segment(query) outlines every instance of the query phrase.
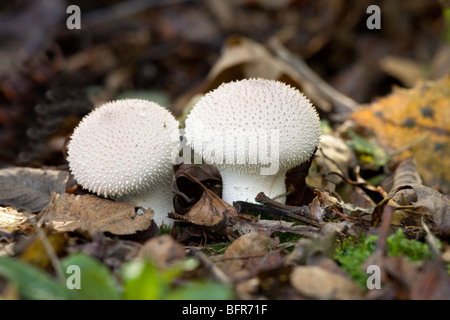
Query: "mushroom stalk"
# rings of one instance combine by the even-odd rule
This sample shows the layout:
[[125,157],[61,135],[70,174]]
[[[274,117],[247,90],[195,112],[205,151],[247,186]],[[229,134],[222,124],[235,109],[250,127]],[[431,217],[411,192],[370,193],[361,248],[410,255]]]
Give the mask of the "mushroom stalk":
[[[223,200],[230,204],[237,200],[245,201],[253,203],[256,203],[255,198],[259,192],[264,192],[268,197],[273,198],[286,193],[285,177],[287,170],[280,170],[274,175],[261,175],[257,173],[250,173],[245,170],[237,170],[234,168],[227,166],[222,166],[218,166],[222,176],[223,186]],[[284,203],[286,198],[285,195],[276,199],[279,202]]]
[[163,224],[170,227],[173,223],[173,219],[168,218],[168,213],[174,211],[173,202],[173,192],[172,194],[174,176],[171,174],[167,175],[166,179],[158,183],[158,187],[144,190],[138,193],[119,197],[114,197],[114,200],[122,202],[146,209],[152,209],[154,212],[153,220],[159,227]]

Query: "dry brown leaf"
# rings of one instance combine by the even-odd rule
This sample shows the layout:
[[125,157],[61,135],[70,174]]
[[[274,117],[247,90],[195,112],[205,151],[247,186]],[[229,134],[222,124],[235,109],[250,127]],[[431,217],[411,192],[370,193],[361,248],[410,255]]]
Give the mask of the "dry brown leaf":
[[200,232],[205,232],[222,237],[227,237],[230,239],[234,239],[238,237],[248,229],[244,226],[253,220],[251,218],[245,215],[239,215],[234,207],[223,200],[192,175],[184,171],[182,174],[187,177],[199,187],[203,190],[201,197],[186,214],[182,215],[175,213],[169,213],[169,217],[175,220],[190,223],[196,228],[201,227]]
[[336,299],[341,300],[362,299],[362,290],[351,280],[345,276],[328,271],[318,266],[296,266],[291,275],[291,284],[298,292],[307,298],[316,299]]
[[169,213],[169,217],[177,221],[181,221],[191,223],[195,226],[202,227],[206,231],[222,236],[230,236],[230,227],[232,227],[235,222],[237,215],[236,209],[232,206],[228,204],[218,197],[212,192],[208,190],[205,190],[202,195],[199,201],[191,208],[187,214],[183,215],[179,215],[175,213]]
[[[391,189],[395,189],[400,186],[404,185],[413,184],[421,184],[421,180],[416,167],[415,162],[413,158],[408,158],[402,161],[401,161],[395,171],[393,179],[393,185]],[[413,190],[409,189],[402,189],[397,192],[392,196],[392,200],[401,205],[408,205],[413,202],[417,201],[416,195]]]
[[174,201],[174,208],[176,213],[180,214],[184,214],[199,201],[203,193],[203,188],[194,180],[190,178],[190,176],[194,177],[208,188],[218,195],[220,198],[221,194],[221,177],[219,172],[215,166],[204,164],[200,165],[188,164],[181,164],[178,169],[175,175],[174,192],[175,192]]
[[426,261],[421,271],[413,282],[409,298],[413,300],[450,300],[450,280],[445,265],[439,261]]
[[64,193],[69,174],[67,171],[16,167],[0,169],[0,204],[4,205],[27,210],[33,213],[40,211],[48,204],[51,198],[51,192]]
[[[414,198],[418,200],[407,204],[414,207],[409,207],[402,210],[396,210],[393,219],[393,224],[404,224],[403,220],[412,215],[416,216],[416,222],[417,226],[421,226],[421,216],[428,217],[428,218],[432,217],[432,221],[439,227],[450,225],[450,200],[436,190],[420,184],[409,184],[400,186],[392,190],[390,194],[394,196],[399,192],[405,190],[413,190],[415,194]],[[398,218],[402,216],[402,219]]]
[[286,258],[286,263],[296,265],[305,264],[309,265],[313,264],[317,264],[324,260],[332,259],[335,249],[336,238],[337,234],[345,228],[345,226],[334,224],[332,228],[331,223],[327,223],[325,226],[331,225],[324,231],[323,235],[310,238],[303,238],[298,241],[297,242],[294,249]]
[[[223,256],[224,262],[221,267],[226,274],[233,278],[238,278],[255,274],[259,269],[263,267],[262,263],[262,259],[268,255],[271,250],[276,248],[277,244],[274,240],[268,238],[264,232],[256,231],[252,231],[241,236],[232,243],[226,250]],[[251,264],[254,268],[249,268]]]
[[193,98],[195,95],[208,92],[216,88],[223,83],[238,80],[244,78],[261,78],[279,80],[300,89],[324,111],[331,111],[331,104],[323,98],[311,84],[304,80],[304,78],[289,65],[273,55],[264,45],[245,37],[233,35],[229,37],[225,42],[221,55],[213,66],[205,80],[194,92],[189,92],[176,100],[174,112],[181,114],[183,110]]
[[376,250],[369,258],[363,266],[365,268],[370,265],[375,265],[379,267],[381,272],[380,276],[381,284],[381,289],[368,291],[364,298],[371,299],[398,299],[402,300],[409,299],[429,299],[433,300],[440,299],[444,299],[448,300],[450,297],[450,280],[446,271],[445,265],[438,260],[433,261],[427,260],[422,263],[412,262],[403,256],[390,257],[384,254],[380,250]]
[[[94,257],[102,261],[108,266],[116,269],[120,263],[134,259],[143,245],[135,241],[124,240],[123,237],[111,237],[110,235],[106,235],[102,233],[95,233],[89,241],[78,241],[75,245],[71,245],[66,248],[69,254],[72,253],[77,253],[81,252]],[[70,242],[73,242],[73,237]],[[81,236],[79,240],[83,239]]]
[[339,200],[328,192],[324,191],[315,190],[314,193],[317,196],[313,200],[310,205],[312,217],[316,220],[322,222],[324,217],[326,213],[331,212],[338,209],[341,204]]
[[336,172],[345,176],[357,165],[356,157],[353,151],[345,144],[341,138],[326,134],[321,136],[321,138],[318,151],[315,153],[314,160],[318,168],[317,172],[310,174],[306,177],[306,181],[309,186],[316,189],[323,189],[328,181],[329,181],[337,185],[343,179],[336,175],[327,175],[332,172]]
[[416,83],[417,79],[424,78],[424,69],[420,62],[410,59],[402,57],[390,55],[388,55],[379,60],[379,65],[380,69],[386,73],[399,80],[407,87],[413,87]]
[[147,230],[152,224],[153,211],[149,209],[140,214],[137,214],[134,206],[105,199],[92,195],[82,195],[54,194],[49,204],[40,214],[42,217],[39,223],[44,223],[47,228],[60,232],[75,231],[81,230],[94,234],[98,232],[108,232],[118,235],[128,235],[133,234],[139,231]]
[[162,235],[157,237],[149,239],[143,246],[142,246],[138,254],[138,257],[146,259],[151,259],[160,269],[165,269],[175,262],[187,257],[183,246],[178,242],[174,240],[171,236],[167,235]]

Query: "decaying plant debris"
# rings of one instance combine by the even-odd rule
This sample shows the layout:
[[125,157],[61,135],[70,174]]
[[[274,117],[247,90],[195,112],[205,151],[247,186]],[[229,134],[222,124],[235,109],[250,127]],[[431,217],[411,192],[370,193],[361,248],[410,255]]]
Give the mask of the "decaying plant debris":
[[[365,28],[365,10],[371,1],[280,1],[277,5],[264,1],[181,1],[168,5],[157,4],[123,16],[114,10],[116,3],[79,1],[85,21],[82,30],[68,31],[63,22],[65,16],[59,1],[44,0],[1,9],[15,19],[0,19],[0,35],[12,35],[0,57],[0,298],[23,299],[301,299],[450,299],[450,214],[448,152],[450,148],[450,63],[448,59],[450,24],[441,1],[402,2],[380,1],[383,12],[383,29],[369,32]],[[113,99],[134,98],[153,100],[166,106],[182,124],[198,98],[225,82],[256,77],[282,81],[304,92],[318,110],[322,123],[322,140],[311,159],[286,173],[286,204],[282,204],[262,192],[255,194],[255,203],[243,201],[228,203],[222,199],[222,179],[215,165],[182,163],[174,166],[172,227],[158,226],[152,221],[153,211],[100,197],[80,188],[69,171],[66,158],[66,142],[81,118],[96,106]],[[86,277],[92,284],[76,295],[67,291],[65,270],[73,263],[92,271]],[[379,267],[381,288],[368,288],[371,265]],[[359,254],[360,266],[345,266],[341,255]],[[394,238],[401,254],[393,255],[391,245]],[[20,64],[10,63],[21,49]],[[357,268],[364,281],[350,272]],[[413,261],[412,252],[421,258]],[[367,246],[365,253],[356,250]]]

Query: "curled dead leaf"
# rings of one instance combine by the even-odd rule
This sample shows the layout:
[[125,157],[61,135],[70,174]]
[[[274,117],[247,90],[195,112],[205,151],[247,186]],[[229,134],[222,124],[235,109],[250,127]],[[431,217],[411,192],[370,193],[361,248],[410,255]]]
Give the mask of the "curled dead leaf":
[[221,177],[217,168],[211,165],[203,164],[199,166],[192,164],[181,164],[175,174],[174,190],[175,194],[174,199],[174,208],[177,214],[184,214],[199,201],[203,193],[203,188],[194,180],[190,178],[190,176],[194,177],[208,188],[218,195],[220,198],[221,194]]
[[245,230],[245,228],[236,228],[236,225],[240,225],[242,223],[251,222],[250,217],[238,214],[236,208],[227,203],[219,197],[196,178],[187,172],[185,171],[181,173],[195,183],[197,187],[201,188],[203,191],[200,198],[189,210],[186,214],[182,215],[175,213],[169,213],[169,217],[179,222],[184,222],[192,224],[195,227],[199,227],[205,232],[232,239],[236,238],[241,234],[239,230]]
[[417,200],[409,203],[405,206],[395,205],[397,208],[393,220],[393,224],[402,224],[404,220],[409,217],[413,217],[419,227],[421,223],[422,216],[429,218],[439,227],[450,226],[450,200],[436,190],[420,184],[410,184],[408,185],[401,185],[394,189],[390,192],[391,196],[395,196],[399,192],[406,190],[413,190],[415,194],[412,198]]

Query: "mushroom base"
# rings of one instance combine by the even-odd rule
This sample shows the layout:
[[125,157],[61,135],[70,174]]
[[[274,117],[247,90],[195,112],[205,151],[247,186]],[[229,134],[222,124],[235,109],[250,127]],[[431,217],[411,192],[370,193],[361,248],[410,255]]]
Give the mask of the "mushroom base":
[[[230,169],[227,167],[222,167],[218,166],[222,177],[223,185],[222,195],[223,200],[232,205],[234,201],[245,201],[253,203],[256,203],[255,198],[259,192],[264,192],[268,197],[272,198],[286,193],[285,176],[287,171],[279,171],[277,175],[269,175],[251,174],[240,172],[234,169]],[[286,196],[282,196],[275,200],[284,204],[286,200]]]
[[143,192],[114,199],[117,201],[124,202],[138,207],[142,207],[145,209],[152,209],[154,213],[153,221],[159,226],[163,224],[167,226],[173,226],[173,220],[168,217],[168,213],[174,211],[173,202],[173,195],[172,191],[173,187],[173,176],[167,179],[167,181],[161,182],[155,188],[147,190]]

